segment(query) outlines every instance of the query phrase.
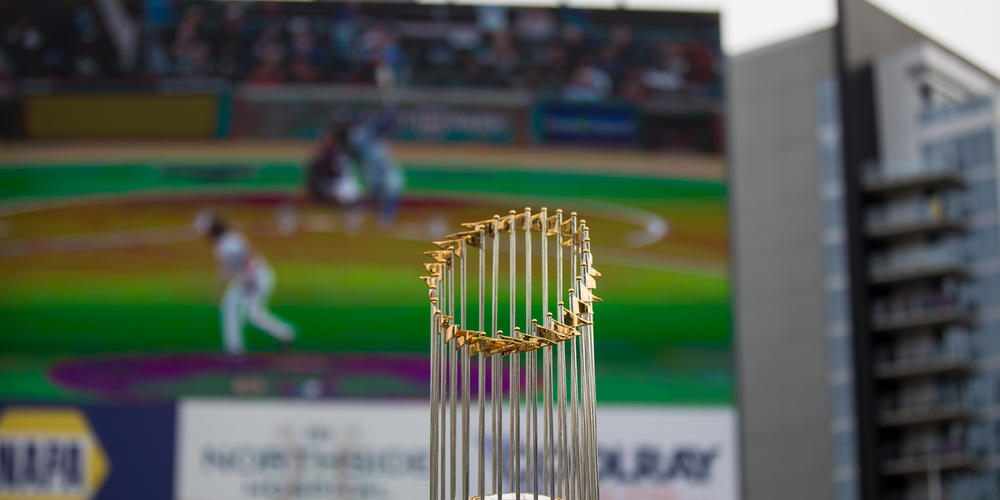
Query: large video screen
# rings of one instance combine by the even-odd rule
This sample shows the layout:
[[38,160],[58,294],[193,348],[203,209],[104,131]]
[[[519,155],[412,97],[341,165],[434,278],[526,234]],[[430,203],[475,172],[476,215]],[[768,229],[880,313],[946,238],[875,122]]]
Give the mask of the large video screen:
[[[735,494],[734,395],[719,15],[707,13],[395,3],[146,1],[122,3],[121,17],[135,28],[125,46],[95,3],[45,12],[47,2],[10,7],[0,26],[10,33],[66,31],[35,44],[3,41],[3,59],[19,89],[17,134],[29,138],[0,150],[0,393],[2,401],[93,405],[182,401],[185,406],[210,397],[247,405],[258,399],[420,403],[428,395],[427,290],[418,279],[429,243],[469,222],[529,207],[576,211],[586,218],[601,275],[595,347],[597,399],[610,412],[602,431],[619,440],[605,451],[612,496],[643,485],[644,447],[672,430],[630,429],[630,418],[664,411],[660,424],[699,422],[687,437],[728,461],[721,472],[673,469],[690,452],[671,444],[647,479],[681,492]],[[177,481],[181,498],[205,497],[198,477]],[[193,408],[201,423],[212,419],[210,408]],[[232,422],[224,408],[217,419]]]

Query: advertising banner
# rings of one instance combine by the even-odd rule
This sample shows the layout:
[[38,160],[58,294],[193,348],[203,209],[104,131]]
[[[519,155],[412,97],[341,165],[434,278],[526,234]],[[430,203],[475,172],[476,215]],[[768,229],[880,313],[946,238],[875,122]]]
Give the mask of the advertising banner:
[[542,142],[556,144],[573,144],[633,146],[641,144],[641,115],[639,109],[630,105],[598,104],[565,102],[548,102],[538,104],[535,113],[535,123],[536,135]]
[[182,402],[179,410],[176,491],[182,500],[209,499],[405,499],[427,494],[428,412],[426,404],[327,402],[258,402],[227,400],[195,400]]
[[133,406],[0,406],[0,499],[47,500],[56,498],[64,500],[107,500],[127,498],[141,498],[147,500],[169,500],[173,498],[172,490],[174,433],[174,405]]
[[[359,120],[368,114],[382,108],[381,103],[313,97],[285,98],[278,90],[276,96],[263,95],[263,91],[258,90],[252,93],[237,94],[232,109],[231,136],[242,138],[314,138],[324,126],[334,121],[343,124]],[[394,107],[396,123],[393,134],[396,139],[404,140],[438,142],[471,142],[508,143],[515,140],[516,122],[522,113],[514,108],[498,106],[486,106],[405,103]]]
[[737,423],[735,411],[729,408],[619,407],[599,407],[598,413],[601,495],[602,500],[736,500],[739,496]]
[[460,109],[444,107],[427,106],[423,107],[405,108],[400,110],[395,135],[398,139],[409,140],[452,142],[480,142],[503,143],[512,142],[513,136],[512,113],[486,109]]
[[[260,402],[229,400],[190,400],[180,405],[176,490],[180,500],[212,498],[241,499],[407,499],[427,495],[428,406],[420,402]],[[734,500],[738,497],[737,456],[734,412],[729,409],[695,409],[664,407],[601,407],[599,413],[600,473],[603,499],[692,500]],[[476,458],[471,460],[475,479]],[[474,446],[470,456],[478,456]]]

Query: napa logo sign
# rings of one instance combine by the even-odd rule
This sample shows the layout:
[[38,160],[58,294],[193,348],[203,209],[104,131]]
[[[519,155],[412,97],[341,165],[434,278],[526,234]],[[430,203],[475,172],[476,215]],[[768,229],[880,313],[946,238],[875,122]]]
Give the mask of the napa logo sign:
[[88,500],[97,492],[107,477],[109,465],[105,455],[84,414],[77,409],[51,408],[29,408],[7,407],[0,415],[0,500]]

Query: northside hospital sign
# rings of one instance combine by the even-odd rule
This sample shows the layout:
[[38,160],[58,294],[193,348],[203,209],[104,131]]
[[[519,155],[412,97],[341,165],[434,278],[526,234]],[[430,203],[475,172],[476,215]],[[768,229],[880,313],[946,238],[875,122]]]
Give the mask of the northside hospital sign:
[[[313,403],[219,400],[182,401],[178,410],[178,441],[175,489],[178,500],[221,498],[236,500],[311,500],[347,498],[377,500],[412,498],[413,492],[428,489],[427,429],[427,404],[412,402],[325,402]],[[603,405],[598,415],[600,431],[599,453],[602,500],[738,500],[738,482],[735,413],[729,408],[636,407]]]

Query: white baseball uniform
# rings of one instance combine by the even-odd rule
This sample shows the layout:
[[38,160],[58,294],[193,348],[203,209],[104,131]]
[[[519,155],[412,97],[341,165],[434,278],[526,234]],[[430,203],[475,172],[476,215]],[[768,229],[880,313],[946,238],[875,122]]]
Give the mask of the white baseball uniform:
[[242,332],[246,320],[278,340],[289,342],[295,338],[295,332],[293,327],[267,310],[267,302],[274,285],[274,274],[264,258],[252,251],[246,239],[236,231],[227,230],[216,240],[214,252],[216,260],[230,278],[220,303],[223,338],[226,351],[231,354],[241,354],[245,350]]

